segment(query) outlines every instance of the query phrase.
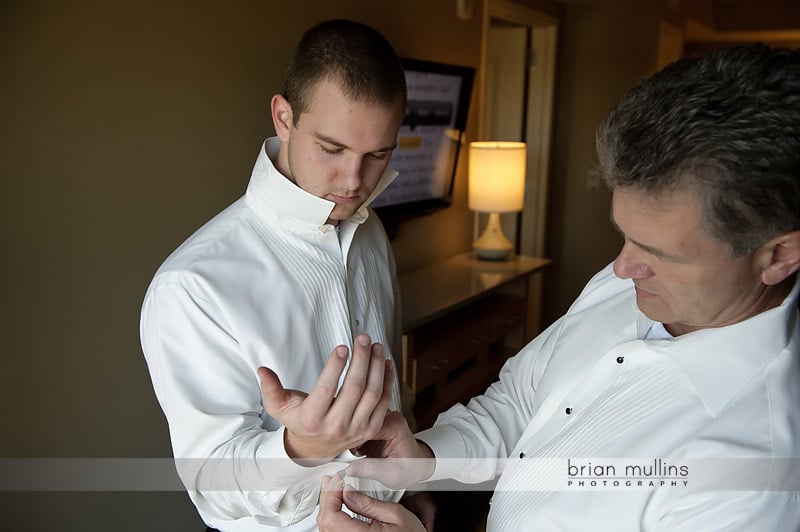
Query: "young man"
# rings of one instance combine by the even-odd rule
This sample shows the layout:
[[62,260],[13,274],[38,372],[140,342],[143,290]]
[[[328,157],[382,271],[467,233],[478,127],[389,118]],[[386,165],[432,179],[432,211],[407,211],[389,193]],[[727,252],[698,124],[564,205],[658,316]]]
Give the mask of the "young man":
[[[506,364],[498,381],[484,394],[441,414],[434,427],[413,437],[400,417],[392,414],[370,452],[378,457],[429,458],[402,464],[413,480],[451,478],[477,483],[499,475],[488,519],[489,530],[696,531],[798,530],[800,526],[800,329],[797,271],[800,266],[800,52],[757,45],[717,51],[705,57],[678,61],[631,90],[600,127],[597,137],[600,166],[613,192],[612,218],[625,240],[617,259],[591,280],[567,313]],[[325,480],[332,490],[322,496],[319,522],[322,530],[360,529],[335,507],[344,502],[384,521],[386,530],[416,530],[419,525],[404,509],[344,490],[336,478]],[[384,460],[379,472],[398,474],[394,462]],[[351,474],[369,473],[366,463],[351,466]]]
[[[330,460],[341,459],[379,429],[388,408],[400,409],[400,396],[391,356],[397,355],[400,333],[394,259],[382,226],[367,206],[397,175],[387,167],[405,111],[406,89],[403,67],[391,46],[376,30],[352,21],[336,20],[316,25],[301,37],[282,92],[271,99],[271,113],[277,137],[268,139],[259,153],[246,193],[182,244],[159,268],[145,296],[141,319],[141,341],[158,399],[166,416],[179,473],[198,511],[209,526],[225,531],[315,530],[314,516],[322,471]],[[267,365],[287,388],[314,392],[315,407],[279,412],[291,421],[285,426],[263,408],[257,369]],[[359,346],[348,361],[348,346]]]

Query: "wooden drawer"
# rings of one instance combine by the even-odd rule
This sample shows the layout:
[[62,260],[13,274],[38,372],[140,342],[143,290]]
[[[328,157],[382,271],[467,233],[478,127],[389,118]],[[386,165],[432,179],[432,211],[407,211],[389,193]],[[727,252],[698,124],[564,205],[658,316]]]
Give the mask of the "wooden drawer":
[[458,402],[465,402],[496,380],[499,367],[527,341],[527,300],[530,275],[548,263],[546,259],[520,257],[501,263],[478,262],[467,253],[435,265],[407,273],[400,279],[404,306],[404,343],[402,369],[404,381],[411,389],[415,399],[414,411],[418,429],[429,428],[438,414]]
[[451,379],[451,374],[458,371],[462,366],[475,363],[478,358],[486,355],[490,343],[492,326],[492,314],[470,310],[450,317],[420,329],[415,335],[414,345],[416,349],[411,358],[410,363],[411,374],[407,380],[415,394],[438,382],[444,384]]
[[526,301],[524,298],[505,295],[499,295],[493,300],[492,323],[491,336],[493,341],[499,340],[518,327],[524,324],[526,317]]

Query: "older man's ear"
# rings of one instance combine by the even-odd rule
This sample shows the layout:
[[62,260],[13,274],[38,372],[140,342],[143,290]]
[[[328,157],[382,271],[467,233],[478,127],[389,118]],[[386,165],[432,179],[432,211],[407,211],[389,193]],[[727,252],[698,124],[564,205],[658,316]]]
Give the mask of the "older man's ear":
[[776,285],[783,281],[800,269],[800,231],[793,231],[774,238],[765,244],[758,252],[763,263],[761,279],[765,285]]

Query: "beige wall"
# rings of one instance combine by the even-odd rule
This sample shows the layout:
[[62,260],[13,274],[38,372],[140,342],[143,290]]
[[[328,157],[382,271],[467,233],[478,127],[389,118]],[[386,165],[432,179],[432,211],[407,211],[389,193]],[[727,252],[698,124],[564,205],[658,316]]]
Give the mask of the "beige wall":
[[548,211],[547,254],[555,261],[545,280],[543,316],[545,323],[551,322],[563,313],[592,275],[614,258],[622,241],[610,223],[610,194],[593,171],[596,160],[594,141],[594,131],[611,107],[633,84],[650,74],[656,58],[659,0],[623,0],[595,2],[574,0],[565,5],[559,48],[553,163]]
[[[268,114],[269,97],[277,89],[295,40],[306,27],[325,18],[350,17],[372,24],[386,34],[401,55],[474,66],[479,62],[481,1],[476,1],[472,21],[457,20],[454,2],[442,0],[237,1],[59,1],[5,2],[0,10],[0,161],[3,171],[2,206],[3,352],[0,380],[1,457],[168,457],[170,452],[165,421],[155,401],[138,342],[138,316],[142,295],[156,267],[179,242],[243,192],[260,142],[273,131]],[[654,16],[637,1],[598,8],[578,2],[567,6],[561,34],[549,248],[555,263],[547,277],[548,309],[558,314],[592,273],[611,259],[618,242],[607,221],[608,195],[602,187],[587,186],[593,155],[592,131],[611,103],[636,79],[646,74],[654,49]],[[184,494],[183,493],[0,493],[0,510],[6,530],[201,530],[200,522]],[[466,172],[460,167],[454,208],[402,225],[394,246],[401,271],[470,249],[473,215],[465,208]],[[474,99],[467,140],[477,138]]]

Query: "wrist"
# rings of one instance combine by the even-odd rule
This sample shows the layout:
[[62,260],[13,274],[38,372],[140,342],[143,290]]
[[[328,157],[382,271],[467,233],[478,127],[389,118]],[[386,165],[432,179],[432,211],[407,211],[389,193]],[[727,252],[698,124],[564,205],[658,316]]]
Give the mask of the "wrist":
[[299,465],[307,467],[315,467],[330,462],[336,455],[328,457],[322,450],[316,448],[303,439],[293,434],[288,429],[284,431],[284,449],[288,457]]
[[423,472],[424,476],[419,480],[423,481],[428,479],[433,475],[435,468],[435,456],[431,448],[423,440],[415,439],[419,450],[419,455],[424,463]]

